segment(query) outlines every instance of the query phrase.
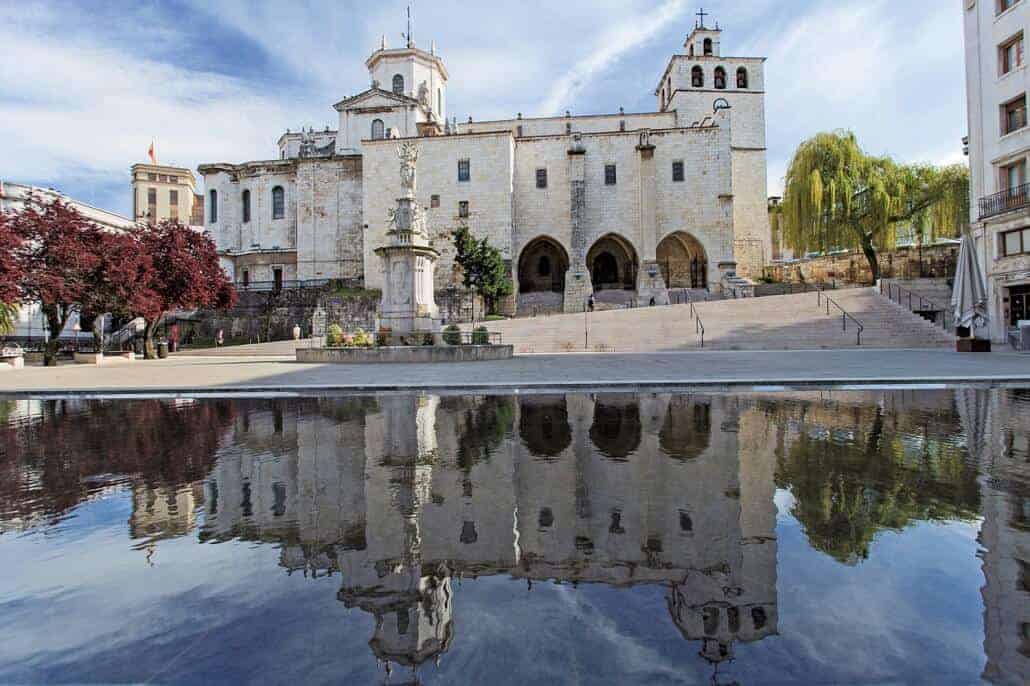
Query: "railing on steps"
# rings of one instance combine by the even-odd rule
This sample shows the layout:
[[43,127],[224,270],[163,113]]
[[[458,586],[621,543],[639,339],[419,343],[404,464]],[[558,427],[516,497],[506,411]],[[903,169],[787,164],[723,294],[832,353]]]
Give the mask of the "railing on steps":
[[694,301],[690,301],[690,316],[695,322],[695,333],[699,336],[700,342],[700,347],[704,348],[704,342],[705,328],[693,302]]
[[[935,317],[933,322],[942,328],[946,332],[950,330],[948,324],[948,308],[940,306],[932,300],[908,289],[904,289],[899,285],[891,281],[881,280],[879,288],[881,295],[903,307],[907,301],[907,305],[910,312],[917,314],[925,312],[941,313],[940,321]],[[918,303],[918,310],[913,306]]]
[[821,307],[825,299],[826,314],[830,316],[830,306],[831,304],[841,312],[842,319],[843,331],[846,332],[849,318],[857,328],[857,345],[861,347],[861,339],[864,329],[864,325],[855,317],[849,313],[835,301],[825,294],[823,290],[817,288],[817,302]]

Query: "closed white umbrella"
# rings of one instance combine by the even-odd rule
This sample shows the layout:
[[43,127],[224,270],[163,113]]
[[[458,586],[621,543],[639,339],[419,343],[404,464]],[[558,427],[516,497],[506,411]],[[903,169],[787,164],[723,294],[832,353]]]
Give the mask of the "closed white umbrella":
[[986,326],[988,319],[988,300],[986,283],[983,272],[977,257],[975,244],[972,236],[967,230],[962,237],[954,283],[952,299],[955,326],[969,328]]

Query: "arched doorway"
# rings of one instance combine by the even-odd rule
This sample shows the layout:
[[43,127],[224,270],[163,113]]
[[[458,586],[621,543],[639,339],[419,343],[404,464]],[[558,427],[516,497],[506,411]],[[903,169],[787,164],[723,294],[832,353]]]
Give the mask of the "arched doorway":
[[675,232],[662,239],[657,248],[657,260],[667,288],[671,289],[682,288],[697,289],[708,288],[708,259],[703,246],[694,236],[685,232]]
[[638,265],[637,253],[629,242],[614,234],[607,234],[594,243],[587,255],[587,264],[590,274],[594,291],[611,290],[635,290]]
[[546,237],[539,237],[530,242],[523,248],[518,265],[519,293],[549,292],[564,293],[566,273],[569,265],[569,258],[564,248],[556,240]]

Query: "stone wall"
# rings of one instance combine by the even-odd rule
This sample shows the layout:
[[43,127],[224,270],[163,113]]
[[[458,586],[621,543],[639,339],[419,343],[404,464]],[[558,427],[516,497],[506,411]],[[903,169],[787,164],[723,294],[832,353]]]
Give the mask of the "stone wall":
[[[768,266],[764,271],[765,276],[777,282],[834,282],[866,284],[873,282],[868,262],[861,251],[850,251],[844,253],[800,260],[795,262]],[[950,244],[921,248],[900,248],[878,254],[882,278],[916,278],[922,277],[953,278],[959,246]]]
[[363,277],[362,159],[359,155],[321,159],[304,159],[297,162],[297,271],[299,279],[354,279]]

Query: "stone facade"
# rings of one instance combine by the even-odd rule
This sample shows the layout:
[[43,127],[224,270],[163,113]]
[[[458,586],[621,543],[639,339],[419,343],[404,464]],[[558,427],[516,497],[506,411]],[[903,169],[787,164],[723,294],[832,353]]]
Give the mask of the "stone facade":
[[[210,202],[221,204],[208,224],[237,282],[246,264],[250,282],[362,277],[367,288],[383,288],[383,274],[373,251],[386,244],[389,212],[400,195],[396,166],[398,146],[413,139],[419,148],[417,201],[425,208],[434,248],[440,253],[435,282],[437,291],[462,284],[450,235],[464,225],[477,237],[487,237],[509,263],[516,293],[552,292],[566,312],[582,311],[591,295],[604,290],[629,291],[623,298],[641,304],[669,302],[668,288],[715,288],[736,270],[740,275],[758,277],[771,256],[769,221],[766,209],[766,167],[763,59],[720,56],[721,32],[699,27],[687,38],[684,54],[673,55],[656,90],[657,112],[530,118],[460,123],[446,120],[446,69],[434,50],[379,48],[367,61],[372,88],[335,104],[341,121],[338,130],[288,132],[279,139],[280,161],[202,165]],[[285,192],[286,217],[270,221],[267,205],[275,187]],[[244,191],[249,190],[253,212],[249,223],[240,218]],[[275,260],[254,261],[252,254],[275,255]],[[693,81],[695,68],[705,74],[700,86]],[[727,76],[716,83],[717,69]],[[705,38],[713,42],[703,55]]]

